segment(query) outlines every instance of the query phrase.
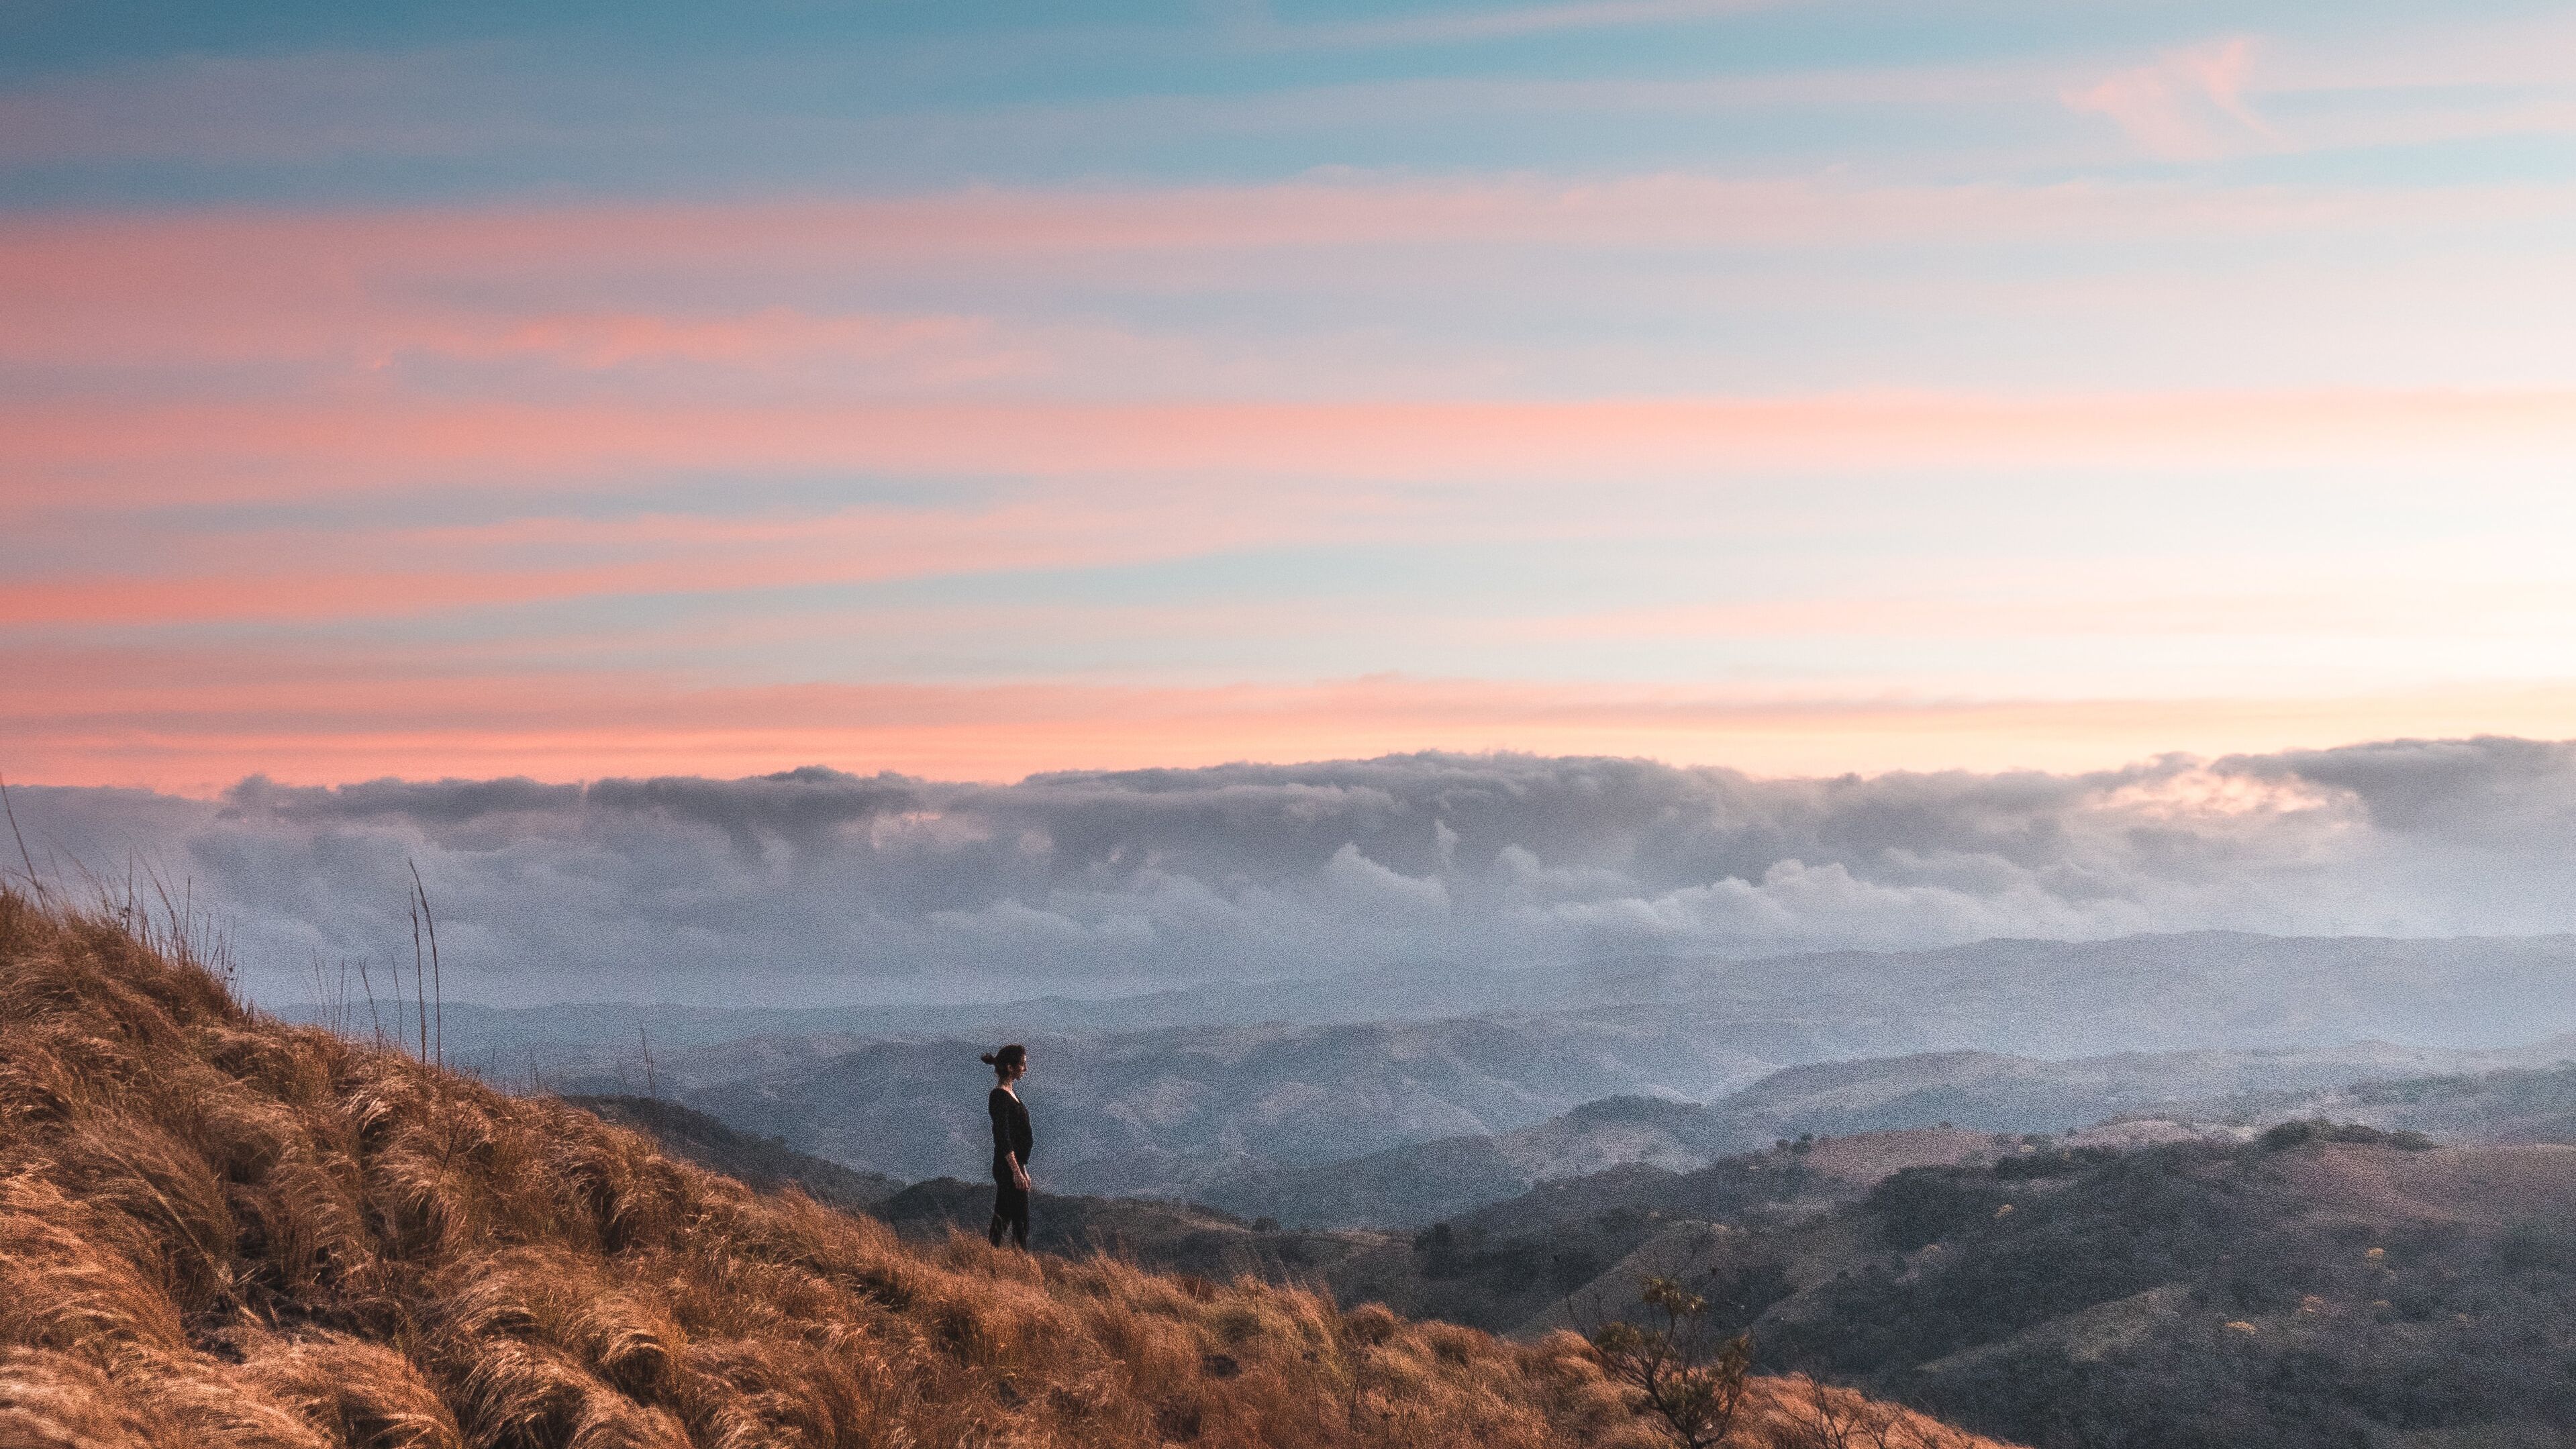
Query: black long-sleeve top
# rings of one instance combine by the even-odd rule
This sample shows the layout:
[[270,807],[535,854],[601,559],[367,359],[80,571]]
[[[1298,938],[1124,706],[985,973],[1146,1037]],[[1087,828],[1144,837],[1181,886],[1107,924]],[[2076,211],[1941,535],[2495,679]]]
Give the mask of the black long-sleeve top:
[[1013,1154],[1024,1169],[1028,1163],[1033,1143],[1030,1120],[1026,1107],[1012,1092],[996,1085],[988,1096],[988,1110],[992,1124],[994,1169],[997,1174],[1008,1175],[1010,1158]]

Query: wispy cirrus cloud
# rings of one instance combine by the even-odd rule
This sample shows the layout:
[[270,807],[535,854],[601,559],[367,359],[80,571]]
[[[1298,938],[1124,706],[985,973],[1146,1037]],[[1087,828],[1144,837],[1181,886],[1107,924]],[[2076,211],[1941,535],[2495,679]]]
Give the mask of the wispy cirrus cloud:
[[252,621],[357,622],[597,598],[761,593],[930,578],[1119,567],[1246,547],[1345,538],[1357,520],[1341,509],[1298,515],[1226,495],[1167,489],[1072,496],[1017,490],[999,498],[940,506],[847,508],[824,512],[655,514],[594,520],[540,513],[480,524],[421,527],[183,528],[175,536],[138,529],[119,564],[98,570],[27,572],[0,582],[0,613],[18,628]]
[[[2128,579],[2121,590],[2060,580],[2023,581],[2019,590],[1989,575],[1972,590],[1785,599],[1631,609],[1512,621],[1503,627],[1572,638],[1766,638],[1863,634],[1916,639],[2069,636],[2364,639],[2387,645],[2410,638],[2454,643],[2465,635],[2513,637],[2538,645],[2576,630],[2576,583],[2526,578],[2463,579],[2394,573],[2332,579],[2267,578],[2260,588],[2244,587],[2244,577],[2291,573],[2284,560],[2240,560],[2237,577],[2211,587],[2181,589],[2182,579]],[[2162,560],[2176,574],[2186,569],[2182,561]]]
[[2150,63],[2118,71],[2085,88],[2068,92],[2064,100],[2072,109],[2106,116],[2149,154],[2168,161],[2204,161],[2248,149],[2283,145],[2281,134],[2249,104],[2245,94],[2257,42],[2241,36],[2194,48],[2166,52]]

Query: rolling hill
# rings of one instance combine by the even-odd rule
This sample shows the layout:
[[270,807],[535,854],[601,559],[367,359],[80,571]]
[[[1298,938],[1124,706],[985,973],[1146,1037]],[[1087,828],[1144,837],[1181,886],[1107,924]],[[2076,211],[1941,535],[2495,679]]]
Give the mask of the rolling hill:
[[1919,1168],[1892,1175],[1860,1199],[1809,1220],[1729,1227],[1676,1218],[1528,1327],[1534,1332],[1620,1308],[1633,1273],[1672,1271],[1704,1284],[1757,1339],[1761,1364],[1845,1378],[1985,1431],[2036,1445],[2437,1445],[2561,1442],[2576,1426],[2576,1331],[2576,1146],[2443,1147],[2362,1127],[2290,1123],[2246,1144],[2184,1143],[2146,1149],[2015,1152],[1983,1164]]
[[[1190,1195],[1233,1212],[1314,1227],[1419,1226],[1506,1200],[1539,1185],[1635,1164],[1682,1172],[1783,1140],[1950,1127],[1989,1133],[2054,1133],[2116,1117],[2171,1115],[2223,1123],[2324,1114],[2446,1133],[2482,1109],[2461,1096],[2468,1073],[2513,1064],[2554,1062],[2576,1052],[2576,1041],[2558,1038],[2528,1046],[2475,1051],[2402,1047],[2383,1042],[2277,1051],[2194,1051],[2048,1060],[1981,1052],[1938,1053],[1804,1065],[1773,1072],[1707,1105],[1644,1097],[1604,1098],[1517,1131],[1434,1140],[1336,1162],[1257,1169],[1197,1185]],[[2513,1079],[2533,1112],[2576,1114],[2576,1084],[2555,1089],[2536,1077]],[[2450,1074],[2403,1090],[2422,1100],[2412,1108],[2382,1097],[2401,1089],[2365,1079]],[[2500,1111],[2502,1099],[2491,1094],[2478,1100]]]
[[1793,1144],[1786,1149],[1734,1156],[1685,1173],[1637,1164],[1546,1184],[1410,1234],[1388,1235],[1388,1246],[1355,1253],[1330,1267],[1324,1276],[1341,1296],[1376,1299],[1405,1312],[1501,1331],[1515,1330],[1561,1304],[1678,1223],[1756,1224],[1799,1221],[1860,1199],[1889,1174],[1926,1164],[1993,1161],[2019,1147],[1988,1134],[1935,1129],[1915,1132],[1882,1132]]
[[2184,1104],[2169,1115],[2191,1121],[2236,1128],[2266,1127],[2287,1120],[2326,1117],[2392,1130],[2421,1132],[2448,1142],[2500,1144],[2576,1143],[2576,1062],[2559,1065],[2367,1080],[2318,1091],[2256,1092]]
[[614,1096],[570,1096],[563,1099],[608,1121],[649,1135],[664,1151],[762,1190],[775,1190],[792,1185],[821,1203],[847,1209],[866,1209],[896,1195],[904,1185],[881,1174],[862,1172],[791,1149],[779,1141],[736,1131],[717,1119],[658,1097]]

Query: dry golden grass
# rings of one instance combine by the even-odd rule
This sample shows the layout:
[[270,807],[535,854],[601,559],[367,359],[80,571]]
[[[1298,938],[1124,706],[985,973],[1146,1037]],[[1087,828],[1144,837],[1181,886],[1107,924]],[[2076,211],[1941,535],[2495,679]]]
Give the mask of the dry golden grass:
[[[110,921],[55,911],[0,891],[0,1447],[519,1446],[1211,1446],[1650,1445],[1657,1442],[1570,1334],[1523,1346],[1448,1325],[1407,1323],[1372,1305],[1345,1312],[1313,1291],[1159,1276],[1118,1261],[1025,1258],[958,1237],[932,1253],[796,1195],[762,1197],[556,1101],[508,1097],[463,1077],[242,1010],[207,971],[151,948]],[[1798,1445],[1794,1388],[1764,1385],[1745,1442]]]

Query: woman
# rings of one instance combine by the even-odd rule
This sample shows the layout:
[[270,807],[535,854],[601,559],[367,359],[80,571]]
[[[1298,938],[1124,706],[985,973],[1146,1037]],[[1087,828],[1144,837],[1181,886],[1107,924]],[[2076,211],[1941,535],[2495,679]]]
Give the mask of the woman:
[[1028,1246],[1031,1184],[1026,1165],[1032,1148],[1030,1117],[1014,1086],[1028,1072],[1028,1058],[1025,1046],[1012,1043],[980,1058],[995,1069],[997,1082],[987,1097],[993,1137],[993,1174],[997,1193],[987,1237],[995,1248],[1001,1245],[1006,1225],[1017,1247],[1025,1251]]

